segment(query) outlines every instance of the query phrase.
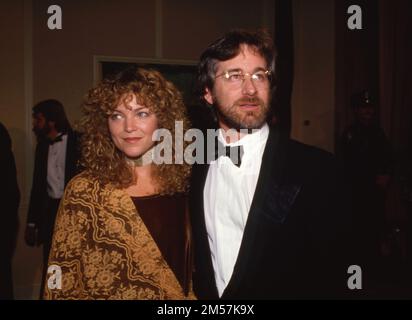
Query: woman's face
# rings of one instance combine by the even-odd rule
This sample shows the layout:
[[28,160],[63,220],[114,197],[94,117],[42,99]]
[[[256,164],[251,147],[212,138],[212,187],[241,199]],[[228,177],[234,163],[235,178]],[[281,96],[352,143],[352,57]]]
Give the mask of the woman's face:
[[130,95],[130,99],[121,99],[120,102],[114,111],[108,118],[108,124],[112,139],[117,148],[125,154],[129,158],[138,158],[151,148],[154,144],[152,137],[153,133],[158,127],[158,122],[155,114],[146,107],[137,103],[136,95]]

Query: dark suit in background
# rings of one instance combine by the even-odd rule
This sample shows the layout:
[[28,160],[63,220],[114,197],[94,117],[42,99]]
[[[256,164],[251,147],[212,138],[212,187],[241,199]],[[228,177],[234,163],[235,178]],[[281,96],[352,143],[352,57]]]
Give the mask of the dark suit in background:
[[[27,221],[28,225],[30,223],[34,224],[37,231],[37,245],[43,244],[43,259],[46,265],[52,237],[55,219],[60,199],[52,199],[48,196],[47,189],[47,176],[48,154],[50,143],[45,139],[40,139],[36,147],[34,170]],[[69,129],[67,133],[68,137],[66,150],[65,171],[65,186],[78,171],[77,166],[79,155],[79,138],[77,133]]]
[[18,228],[18,210],[20,198],[20,194],[17,182],[15,160],[12,151],[12,146],[10,137],[5,127],[0,123],[0,208],[0,215],[1,219],[0,230],[0,299],[13,299],[12,264],[12,258],[14,253]]

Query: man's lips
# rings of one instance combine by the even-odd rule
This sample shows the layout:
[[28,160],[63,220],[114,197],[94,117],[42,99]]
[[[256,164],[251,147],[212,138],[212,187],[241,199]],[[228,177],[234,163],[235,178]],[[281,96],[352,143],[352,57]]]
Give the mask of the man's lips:
[[243,103],[242,104],[238,104],[239,107],[243,109],[251,110],[258,109],[260,106],[260,104]]
[[239,99],[236,104],[239,108],[246,110],[254,110],[260,108],[262,104],[262,100],[261,102],[260,99],[256,98],[242,98],[244,99]]

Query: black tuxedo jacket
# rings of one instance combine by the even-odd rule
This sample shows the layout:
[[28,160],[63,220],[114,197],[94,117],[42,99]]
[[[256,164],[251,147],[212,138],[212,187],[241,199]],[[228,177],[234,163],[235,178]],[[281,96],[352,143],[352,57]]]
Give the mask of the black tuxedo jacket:
[[[347,291],[348,267],[352,262],[347,258],[350,232],[347,204],[339,177],[339,172],[332,155],[322,150],[299,143],[283,136],[277,129],[271,128],[264,152],[256,189],[245,228],[240,249],[231,280],[222,295],[221,299],[267,299],[290,298],[343,298]],[[204,215],[203,191],[209,165],[194,165],[191,186],[190,204],[194,241],[194,290],[199,299],[217,299],[218,297]]]
[[[36,147],[35,154],[35,160],[33,177],[31,193],[27,221],[27,223],[34,223],[38,229],[38,238],[39,244],[43,242],[45,238],[49,236],[48,231],[50,228],[49,223],[54,224],[54,217],[46,217],[47,203],[47,168],[49,145],[48,141],[39,141]],[[74,175],[78,173],[78,162],[80,154],[79,147],[79,135],[74,131],[70,130],[68,133],[65,167],[65,187]]]

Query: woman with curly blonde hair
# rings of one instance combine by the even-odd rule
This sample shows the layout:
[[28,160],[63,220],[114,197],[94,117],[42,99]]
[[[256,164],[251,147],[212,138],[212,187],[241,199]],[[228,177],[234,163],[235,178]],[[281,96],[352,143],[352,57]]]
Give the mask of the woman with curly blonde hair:
[[[82,120],[82,164],[85,171],[70,181],[60,205],[55,227],[49,264],[61,272],[61,282],[48,280],[45,299],[187,299],[194,298],[191,288],[191,233],[185,195],[191,168],[186,164],[157,164],[153,161],[157,151],[156,129],[167,129],[174,137],[176,120],[181,122],[185,131],[190,126],[180,92],[157,71],[133,68],[122,72],[112,79],[105,80],[99,85],[89,91],[83,106],[84,116]],[[162,150],[175,156],[177,146],[173,142],[168,150]]]

